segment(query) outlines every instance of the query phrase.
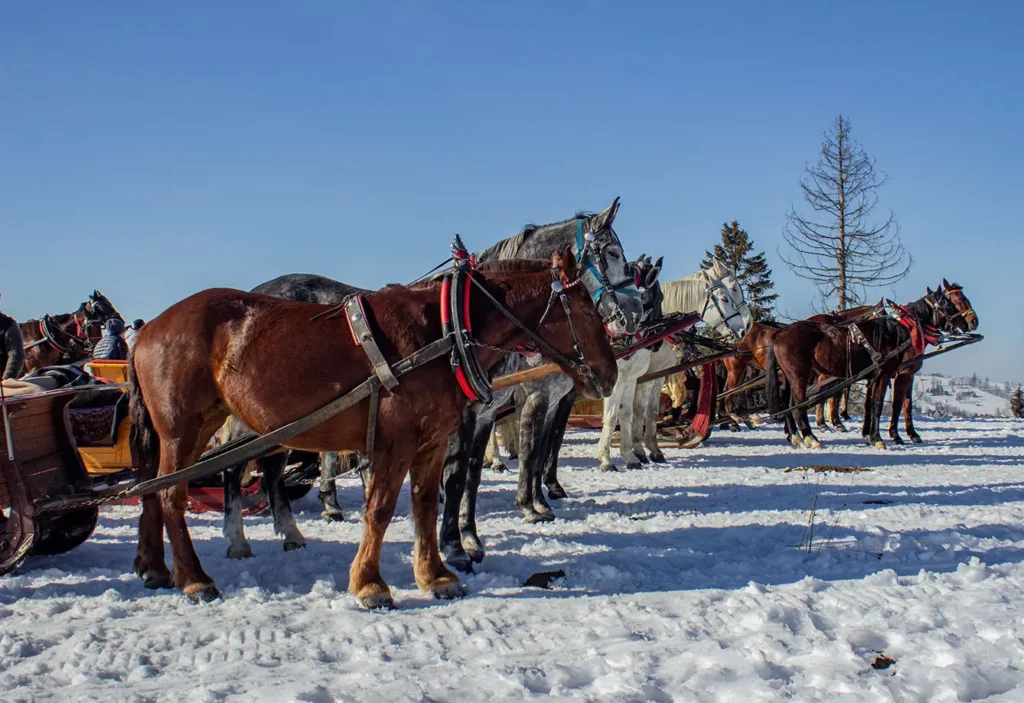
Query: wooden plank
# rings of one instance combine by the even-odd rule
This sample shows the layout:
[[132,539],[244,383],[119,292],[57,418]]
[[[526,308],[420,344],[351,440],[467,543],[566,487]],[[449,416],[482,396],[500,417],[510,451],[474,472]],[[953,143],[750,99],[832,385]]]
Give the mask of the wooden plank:
[[51,423],[37,426],[23,430],[13,432],[16,447],[22,442],[38,439],[44,437],[53,437],[55,433]]
[[60,452],[58,447],[55,434],[51,431],[48,436],[26,439],[20,436],[16,439],[14,444],[16,456],[19,462],[28,462],[39,459],[51,454],[56,454]]

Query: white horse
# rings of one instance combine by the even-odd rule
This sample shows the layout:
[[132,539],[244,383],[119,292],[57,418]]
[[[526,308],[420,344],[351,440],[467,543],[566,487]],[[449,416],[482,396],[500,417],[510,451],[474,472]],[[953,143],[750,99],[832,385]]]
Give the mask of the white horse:
[[[641,447],[646,447],[653,462],[664,462],[664,456],[657,444],[657,421],[662,378],[636,386],[636,379],[649,372],[660,371],[678,362],[678,355],[669,343],[664,343],[656,350],[641,350],[627,360],[619,362],[619,380],[611,396],[605,399],[602,434],[598,447],[598,456],[603,470],[615,470],[610,457],[610,440],[617,422],[620,427],[620,453],[628,468],[638,468],[647,458]],[[659,284],[656,277],[651,285],[660,288],[652,315],[657,316],[681,313],[698,313],[705,323],[721,336],[739,341],[749,331],[753,319],[734,271],[715,258],[711,267],[676,281]],[[629,410],[622,404],[629,402]],[[660,259],[656,267],[660,271]]]

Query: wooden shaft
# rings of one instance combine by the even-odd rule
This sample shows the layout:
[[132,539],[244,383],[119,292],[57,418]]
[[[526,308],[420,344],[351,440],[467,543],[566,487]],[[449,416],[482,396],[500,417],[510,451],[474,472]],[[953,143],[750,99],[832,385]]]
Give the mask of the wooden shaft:
[[499,390],[562,372],[561,367],[554,363],[548,363],[536,367],[513,373],[495,378],[491,384],[492,390]]

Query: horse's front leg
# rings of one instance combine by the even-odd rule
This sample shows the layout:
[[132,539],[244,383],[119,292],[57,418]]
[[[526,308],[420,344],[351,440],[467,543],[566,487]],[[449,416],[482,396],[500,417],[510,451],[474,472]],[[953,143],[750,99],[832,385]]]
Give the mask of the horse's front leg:
[[547,432],[548,440],[545,447],[545,455],[543,473],[543,482],[548,491],[548,498],[552,500],[559,500],[567,497],[567,493],[558,480],[557,475],[558,458],[571,412],[576,399],[576,393],[574,389],[570,389],[557,403],[551,423]]
[[618,471],[611,458],[610,448],[612,435],[619,420],[619,410],[622,404],[625,383],[623,383],[620,365],[620,375],[611,395],[603,400],[602,431],[597,447],[597,456],[602,471]]
[[344,514],[337,501],[337,490],[335,478],[342,473],[341,469],[340,454],[336,452],[322,452],[320,456],[320,483],[317,496],[322,505],[321,518],[328,522],[344,521]]
[[886,446],[880,435],[880,425],[885,396],[888,389],[888,378],[879,375],[868,385],[868,395],[870,399],[870,417],[866,419],[869,433],[866,440],[869,445],[879,449],[886,449]]
[[270,506],[272,513],[275,533],[284,537],[284,550],[289,551],[306,547],[306,541],[297,526],[285,485],[283,474],[287,459],[287,451],[279,452],[260,459],[259,463],[263,476],[264,487],[267,493]]
[[465,573],[471,573],[473,569],[471,557],[462,546],[460,530],[460,506],[464,498],[468,473],[468,454],[470,442],[468,425],[475,422],[475,414],[466,412],[459,431],[451,435],[448,439],[442,472],[442,478],[444,490],[444,501],[440,529],[440,548],[446,561],[454,568]]
[[527,522],[542,522],[554,520],[554,514],[540,490],[545,444],[545,434],[549,403],[545,391],[532,390],[527,392],[526,399],[520,411],[519,436],[519,471],[516,504],[522,511]]
[[224,486],[223,490],[224,506],[223,536],[229,541],[227,557],[231,559],[249,558],[253,556],[252,549],[245,536],[243,522],[241,492],[241,482],[245,467],[245,463],[232,466],[224,471]]
[[913,394],[914,374],[909,374],[908,380],[906,384],[905,397],[903,407],[906,432],[912,443],[917,444],[922,444],[922,439],[916,431],[913,422]]
[[444,566],[438,549],[437,526],[440,481],[445,455],[445,444],[440,444],[425,449],[421,448],[414,458],[411,469],[412,514],[416,530],[414,545],[414,572],[416,581],[421,590],[432,593],[436,598],[449,599],[463,596],[465,592],[457,576]]

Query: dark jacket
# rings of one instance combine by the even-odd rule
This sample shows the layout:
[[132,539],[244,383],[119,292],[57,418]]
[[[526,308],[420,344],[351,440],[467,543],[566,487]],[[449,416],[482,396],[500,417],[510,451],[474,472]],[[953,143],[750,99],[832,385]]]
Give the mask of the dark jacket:
[[25,374],[25,355],[23,338],[19,324],[12,318],[0,312],[0,379],[19,378]]
[[128,346],[122,336],[124,325],[120,320],[114,319],[106,321],[102,337],[93,349],[93,359],[110,360],[126,360],[128,355]]

